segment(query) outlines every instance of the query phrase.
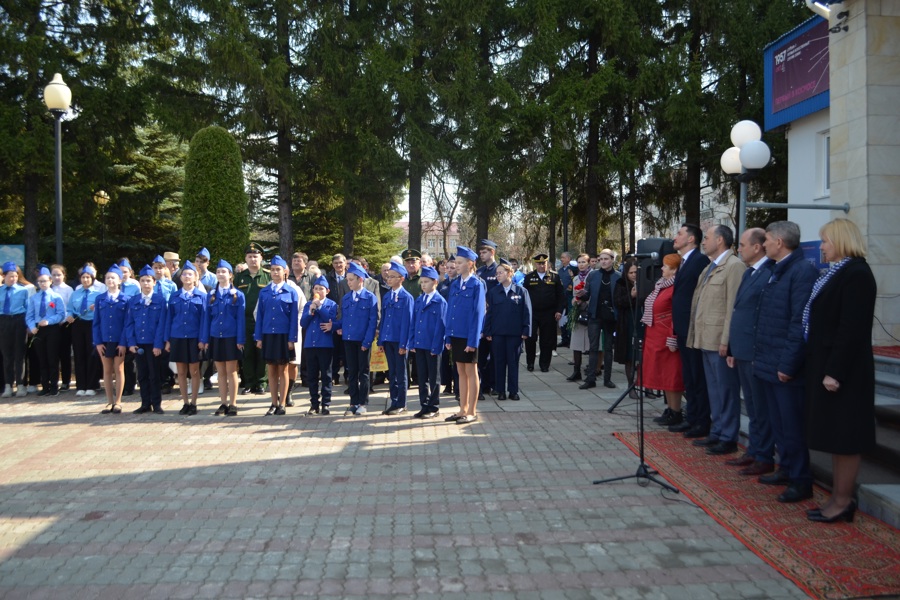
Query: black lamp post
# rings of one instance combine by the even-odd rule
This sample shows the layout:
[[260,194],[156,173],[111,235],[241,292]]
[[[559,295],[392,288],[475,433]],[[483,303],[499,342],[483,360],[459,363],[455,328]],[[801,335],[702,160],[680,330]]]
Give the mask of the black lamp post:
[[56,207],[56,232],[55,236],[56,246],[56,260],[57,264],[63,264],[62,237],[62,209],[61,120],[68,111],[71,103],[71,90],[64,82],[60,74],[56,73],[50,83],[44,88],[44,100],[47,107],[55,119],[55,132],[56,154],[55,169]]
[[105,191],[101,190],[94,194],[93,198],[95,202],[101,209],[101,256],[105,257],[105,207],[108,203],[110,199],[109,195]]

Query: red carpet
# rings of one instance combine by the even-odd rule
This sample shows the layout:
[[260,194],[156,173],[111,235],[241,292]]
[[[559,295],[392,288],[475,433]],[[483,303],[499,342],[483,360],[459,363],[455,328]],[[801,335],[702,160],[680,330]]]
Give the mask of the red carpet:
[[[679,435],[666,432],[648,432],[645,439],[645,462],[732,533],[751,550],[813,597],[823,599],[865,598],[900,594],[900,531],[858,511],[852,524],[821,524],[808,521],[805,513],[807,509],[825,502],[828,494],[816,487],[814,500],[792,505],[778,504],[776,497],[784,488],[758,484],[754,478],[739,476],[738,469],[723,464],[727,458],[708,456],[702,449],[691,445]],[[633,452],[638,453],[637,433],[615,433]]]
[[887,357],[900,359],[900,346],[882,346],[873,348],[873,354],[879,355]]

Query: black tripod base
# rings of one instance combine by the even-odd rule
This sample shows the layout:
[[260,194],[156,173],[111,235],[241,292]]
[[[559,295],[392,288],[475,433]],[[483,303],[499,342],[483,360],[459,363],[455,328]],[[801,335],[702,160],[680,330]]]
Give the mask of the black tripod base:
[[650,469],[646,464],[642,462],[634,475],[628,475],[592,481],[594,485],[602,484],[634,478],[641,479],[645,479],[659,485],[665,489],[675,493],[681,493],[678,489],[655,477],[658,473]]

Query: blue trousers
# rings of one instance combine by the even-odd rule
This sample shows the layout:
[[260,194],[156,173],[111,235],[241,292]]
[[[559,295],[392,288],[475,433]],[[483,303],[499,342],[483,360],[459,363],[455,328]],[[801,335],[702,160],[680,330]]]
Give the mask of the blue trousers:
[[441,378],[439,375],[440,371],[440,361],[442,354],[432,355],[429,349],[422,349],[420,348],[415,351],[417,371],[417,378],[419,390],[419,399],[422,409],[429,409],[433,412],[438,410],[439,405]]
[[693,427],[706,428],[710,427],[710,408],[703,368],[701,351],[686,346],[685,336],[678,335],[677,340],[678,348],[681,355],[683,380],[687,404],[685,408],[685,418]]
[[390,408],[406,408],[407,401],[408,375],[407,367],[409,354],[399,355],[400,346],[400,342],[390,342],[384,341],[383,346],[388,364],[389,392],[391,401]]
[[804,387],[800,385],[789,385],[779,382],[761,381],[772,426],[775,442],[778,448],[780,469],[786,472],[793,483],[812,484],[809,453],[806,443],[804,405]]
[[728,367],[725,358],[720,356],[717,351],[702,350],[703,367],[708,393],[710,407],[711,425],[709,437],[725,442],[737,442],[740,428],[740,382],[736,370]]
[[350,401],[351,406],[367,405],[369,394],[370,349],[362,351],[362,342],[343,340],[344,358],[348,376],[348,382]]
[[326,408],[330,406],[332,393],[332,370],[333,348],[308,347],[303,349],[303,355],[306,366],[305,376],[309,385],[310,399],[312,408],[318,408],[320,404],[320,396],[319,383],[321,379],[321,405]]
[[749,441],[746,453],[759,462],[774,463],[774,440],[763,389],[761,380],[753,376],[753,361],[735,360],[736,365],[743,393],[744,403],[749,420]]
[[142,408],[150,408],[157,409],[161,408],[161,394],[160,365],[162,354],[158,357],[154,356],[152,343],[137,345],[144,352],[133,355],[137,368],[137,379],[140,387],[141,403]]
[[508,388],[509,394],[519,394],[519,357],[522,351],[523,341],[521,336],[494,335],[491,342],[495,371],[494,389],[499,393],[506,393]]

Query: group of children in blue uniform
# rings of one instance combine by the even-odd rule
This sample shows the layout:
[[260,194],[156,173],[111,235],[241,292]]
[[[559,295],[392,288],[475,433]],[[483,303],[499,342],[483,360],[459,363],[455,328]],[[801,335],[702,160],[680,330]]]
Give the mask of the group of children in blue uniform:
[[[446,419],[461,424],[475,421],[479,391],[478,350],[484,339],[493,340],[499,390],[505,395],[504,382],[508,380],[511,399],[517,399],[517,367],[522,340],[530,335],[531,317],[527,292],[512,282],[513,270],[501,268],[491,290],[475,272],[476,252],[460,245],[454,259],[458,276],[438,293],[439,272],[424,265],[416,277],[423,292],[414,298],[402,284],[410,275],[404,266],[392,261],[381,300],[364,285],[369,273],[353,262],[348,266],[347,281],[350,291],[338,303],[329,298],[329,279],[320,275],[311,286],[312,298],[307,300],[298,286],[288,280],[288,264],[278,255],[271,260],[271,282],[260,290],[252,341],[267,364],[272,402],[267,414],[284,415],[289,389],[287,365],[294,360],[301,327],[311,403],[307,415],[330,414],[334,341],[341,343],[347,371],[350,405],[344,415],[363,415],[367,410],[370,389],[369,368],[373,343],[383,348],[387,359],[390,403],[383,414],[396,415],[407,411],[407,371],[410,354],[414,354],[421,409],[413,416],[427,420],[439,414],[442,354],[451,353],[459,375],[460,410]],[[43,267],[37,281],[40,290],[30,295],[7,274],[17,272],[14,263],[3,264],[4,284],[0,292],[0,334],[13,330],[21,316],[40,348],[42,393],[56,395],[58,374],[57,349],[61,325],[72,325],[72,340],[75,357],[77,396],[93,395],[86,358],[95,350],[102,364],[107,405],[102,413],[122,413],[125,356],[132,354],[137,367],[141,405],[134,413],[161,413],[163,374],[169,362],[175,363],[183,405],[180,415],[195,415],[202,360],[214,361],[219,375],[220,406],[216,415],[236,415],[237,371],[248,336],[245,332],[245,295],[233,285],[234,271],[225,259],[218,262],[214,282],[208,273],[201,291],[197,269],[188,260],[181,270],[182,288],[161,276],[165,262],[160,256],[139,271],[137,283],[131,277],[131,265],[124,261],[109,267],[100,286],[95,268],[90,263],[81,269],[81,283],[67,300],[50,288],[50,271]]]

